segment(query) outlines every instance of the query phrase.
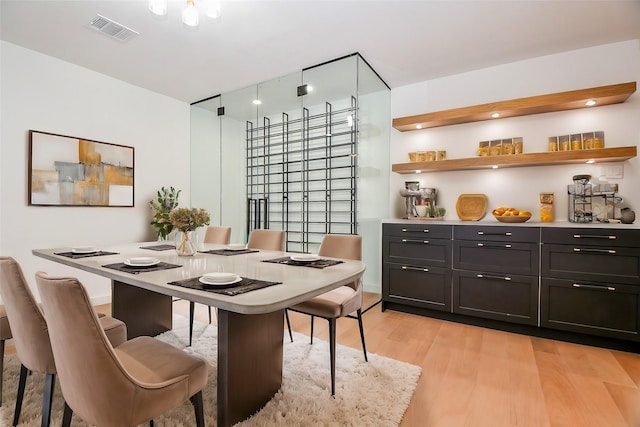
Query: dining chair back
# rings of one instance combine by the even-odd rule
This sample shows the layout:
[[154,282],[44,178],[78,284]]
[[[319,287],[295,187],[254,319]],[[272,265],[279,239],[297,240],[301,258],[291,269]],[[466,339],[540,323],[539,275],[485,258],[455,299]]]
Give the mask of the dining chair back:
[[[288,308],[288,309],[311,316],[311,342],[313,342],[313,333],[314,317],[317,316],[328,320],[329,326],[331,385],[331,394],[335,396],[335,360],[336,322],[338,318],[350,316],[351,313],[356,312],[359,326],[362,345],[365,361],[368,361],[362,318],[362,282],[361,277],[355,281]],[[323,239],[317,255],[322,256],[352,260],[362,260],[362,240],[360,235],[349,235],[327,234]],[[290,336],[291,331],[289,326]]]
[[280,251],[285,251],[285,232],[280,230],[260,229],[254,229],[249,236],[247,244],[247,248]]
[[0,304],[0,407],[2,404],[2,394],[3,376],[4,364],[5,342],[12,338],[12,334],[10,326],[4,305]]
[[231,227],[221,226],[208,226],[206,229],[204,239],[204,243],[208,243],[223,244],[227,245],[230,241],[231,231]]
[[[208,226],[205,232],[204,243],[223,244],[228,245],[230,241],[231,231],[231,227],[221,226]],[[195,303],[190,300],[190,311],[189,320],[190,324],[189,329],[189,346],[192,346],[194,317],[195,311]],[[208,305],[209,325],[212,321],[212,307]]]
[[63,426],[69,426],[72,412],[78,415],[85,421],[96,426],[132,426],[147,422],[190,399],[194,405],[197,426],[204,426],[202,391],[207,381],[207,366],[204,360],[188,354],[173,346],[150,337],[141,336],[128,341],[115,348],[109,342],[100,326],[85,289],[76,278],[52,277],[39,271],[35,276],[46,316],[61,389],[65,399]]
[[[12,330],[16,353],[21,363],[21,369],[14,418],[14,426],[18,424],[19,420],[26,382],[29,372],[45,374],[45,381],[42,414],[42,425],[49,425],[51,407],[57,370],[51,346],[49,330],[43,311],[37,302],[26,280],[19,264],[13,258],[2,256],[0,260],[0,292]],[[114,345],[118,345],[126,341],[126,325],[121,321],[105,316],[100,322],[101,326],[106,329]]]

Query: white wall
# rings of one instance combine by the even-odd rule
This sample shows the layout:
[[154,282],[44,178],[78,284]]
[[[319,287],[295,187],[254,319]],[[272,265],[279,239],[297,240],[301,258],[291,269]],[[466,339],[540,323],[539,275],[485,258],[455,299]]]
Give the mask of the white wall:
[[[32,279],[37,270],[76,276],[85,284],[94,303],[110,302],[110,284],[108,280],[35,257],[31,253],[31,249],[86,244],[109,244],[117,242],[155,240],[155,233],[150,225],[151,213],[148,202],[161,186],[173,186],[183,190],[179,200],[188,206],[189,196],[189,105],[103,75],[6,42],[0,42],[1,70],[0,197],[0,254],[14,257],[21,263],[26,277],[36,289]],[[135,147],[135,208],[79,207],[47,207],[27,205],[28,129],[50,132]]]
[[[394,118],[511,99],[640,80],[640,40],[631,40],[522,61],[451,76],[393,89],[391,113]],[[604,130],[606,147],[640,145],[640,95],[637,91],[623,104],[556,113],[551,113],[406,132],[392,130],[390,159],[392,163],[406,163],[408,151],[431,150],[447,150],[449,158],[474,158],[479,141],[523,136],[525,152],[546,152],[549,136]],[[402,175],[392,172],[390,182],[391,204],[391,217],[401,218],[403,211],[403,201],[398,192],[407,180],[419,180],[423,187],[434,187],[438,189],[438,204],[447,209],[446,219],[457,220],[455,206],[458,196],[463,193],[485,193],[489,199],[489,208],[505,205],[534,211],[533,221],[539,220],[539,192],[554,192],[556,196],[555,214],[557,220],[567,221],[567,185],[572,183],[572,175],[586,173],[599,177],[604,166],[587,164],[466,171],[456,171]],[[610,183],[619,183],[619,193],[633,210],[640,211],[640,192],[636,189],[640,178],[640,160],[635,158],[624,163],[624,179],[609,179]],[[489,213],[483,220],[496,222]]]

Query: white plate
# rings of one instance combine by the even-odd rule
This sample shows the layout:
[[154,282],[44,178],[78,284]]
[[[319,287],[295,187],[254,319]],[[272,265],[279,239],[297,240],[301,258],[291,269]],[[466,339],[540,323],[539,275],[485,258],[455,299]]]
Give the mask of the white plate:
[[159,259],[151,257],[138,257],[136,258],[130,258],[125,260],[124,263],[125,265],[133,267],[141,267],[152,266],[161,263]]
[[214,272],[210,273],[206,273],[202,276],[207,282],[212,283],[227,282],[234,279],[238,277],[236,274],[227,272]]
[[97,248],[94,246],[79,246],[81,247],[76,247],[72,248],[72,252],[74,253],[81,254],[93,253],[97,251]]
[[307,254],[299,254],[297,255],[292,255],[291,254],[290,259],[297,262],[311,262],[316,261],[320,259],[317,255]]
[[228,285],[240,282],[242,278],[236,275],[235,279],[229,281],[223,282],[211,282],[207,281],[204,277],[199,278],[200,282],[206,285],[213,286],[217,286]]
[[226,249],[228,250],[235,251],[245,250],[246,249],[246,245],[242,244],[229,244],[231,245],[227,245]]

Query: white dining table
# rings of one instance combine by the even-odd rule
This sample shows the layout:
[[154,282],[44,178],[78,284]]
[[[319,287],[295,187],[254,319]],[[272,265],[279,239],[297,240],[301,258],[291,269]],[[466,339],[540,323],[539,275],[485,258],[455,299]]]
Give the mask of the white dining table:
[[[112,316],[126,322],[129,338],[142,335],[154,336],[172,328],[172,300],[178,298],[218,307],[217,422],[219,426],[229,426],[248,418],[263,407],[282,386],[284,315],[285,308],[356,280],[363,275],[365,267],[361,261],[348,260],[325,268],[316,268],[267,262],[263,261],[292,255],[284,252],[261,250],[257,252],[226,256],[199,252],[194,256],[178,256],[174,250],[153,251],[145,248],[158,245],[163,242],[142,242],[100,247],[99,250],[115,254],[74,258],[57,254],[70,252],[72,248],[33,249],[32,253],[39,257],[111,279],[112,285]],[[199,277],[207,272],[233,272],[241,277],[281,283],[275,285],[232,296],[177,286],[168,283]],[[135,257],[156,257],[162,262],[178,265],[177,268],[134,274],[103,267]],[[199,244],[199,250],[224,249],[225,245]]]

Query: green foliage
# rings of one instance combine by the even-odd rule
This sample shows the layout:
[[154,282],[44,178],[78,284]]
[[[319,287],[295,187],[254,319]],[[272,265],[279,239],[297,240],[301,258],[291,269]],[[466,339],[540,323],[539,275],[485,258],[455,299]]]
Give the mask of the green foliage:
[[162,187],[157,193],[157,200],[151,200],[149,203],[154,212],[153,219],[150,224],[156,229],[156,233],[162,240],[166,240],[168,235],[170,234],[174,227],[170,220],[169,216],[170,212],[178,206],[178,200],[181,190],[177,190],[172,187],[168,188]]

